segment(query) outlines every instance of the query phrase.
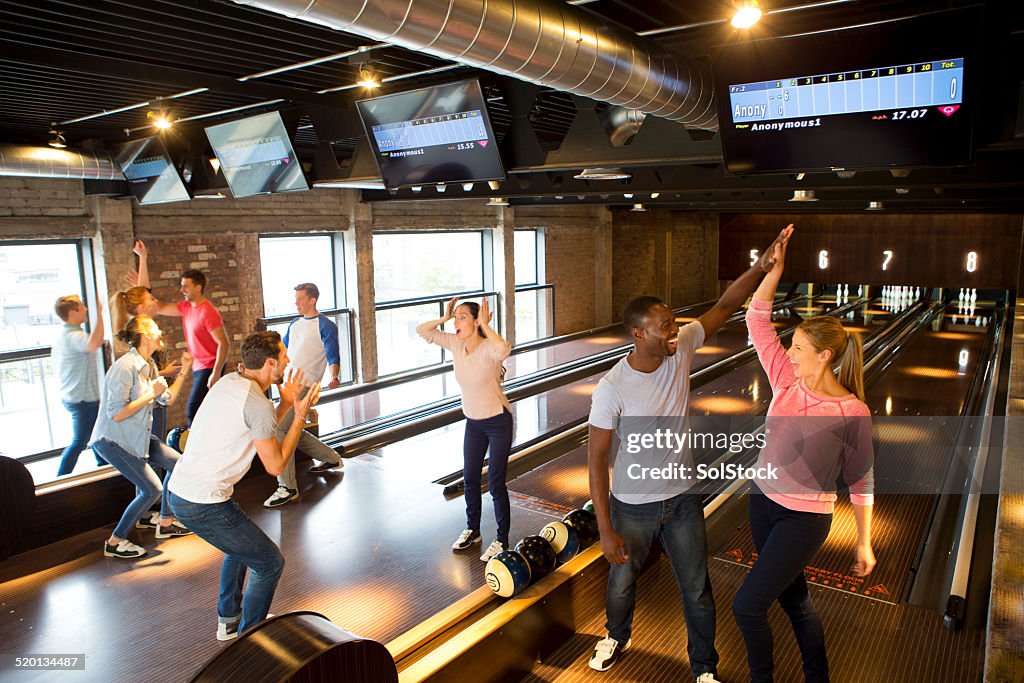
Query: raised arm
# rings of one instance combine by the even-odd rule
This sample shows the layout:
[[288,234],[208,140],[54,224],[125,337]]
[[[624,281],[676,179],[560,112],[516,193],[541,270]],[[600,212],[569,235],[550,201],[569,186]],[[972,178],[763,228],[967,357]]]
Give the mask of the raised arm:
[[150,279],[148,271],[148,249],[142,240],[136,240],[133,247],[133,251],[139,258],[137,285],[143,287],[150,288]]
[[758,263],[751,267],[731,284],[712,308],[698,319],[704,329],[706,340],[716,333],[733,313],[738,310],[756,288],[762,276],[772,270],[772,262],[770,256],[778,244],[785,244],[793,230],[793,225],[791,224],[780,232],[778,236],[768,248]]
[[277,476],[281,474],[288,462],[293,456],[306,421],[309,410],[317,402],[320,392],[320,387],[318,383],[314,383],[304,398],[294,403],[294,418],[290,427],[284,436],[280,441],[275,437],[254,440],[258,456],[268,473],[273,476]]
[[417,326],[416,330],[417,334],[430,343],[436,344],[450,350],[450,343],[449,338],[454,336],[443,332],[439,328],[446,322],[454,317],[454,312],[459,299],[457,296],[447,302],[444,316],[438,319],[425,322]]
[[91,353],[97,350],[102,346],[104,339],[104,328],[103,309],[101,301],[97,299],[95,305],[95,322],[86,343],[86,352]]
[[773,265],[756,290],[745,317],[749,335],[772,388],[793,383],[796,379],[792,367],[780,342],[776,331],[771,322],[771,307],[778,284],[784,271],[785,256],[788,242],[788,236],[787,241],[775,243],[769,255]]
[[490,327],[489,322],[492,316],[487,298],[483,298],[480,305],[477,320],[477,326],[483,333],[487,341],[496,346],[498,350],[498,355],[503,359],[509,355],[511,348],[507,341],[499,334]]

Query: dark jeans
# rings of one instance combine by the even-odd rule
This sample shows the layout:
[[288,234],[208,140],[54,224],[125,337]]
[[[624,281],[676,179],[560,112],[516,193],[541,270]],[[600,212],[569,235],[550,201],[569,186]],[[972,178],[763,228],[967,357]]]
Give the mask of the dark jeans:
[[749,498],[749,520],[755,547],[758,553],[757,560],[737,594],[732,606],[734,615],[746,643],[752,683],[768,683],[773,681],[773,638],[767,615],[769,607],[777,600],[790,619],[802,657],[805,677],[807,682],[828,682],[829,675],[822,623],[809,594],[803,570],[823,545],[829,533],[832,515],[789,510],[760,493],[755,487]]
[[[93,449],[136,486],[136,497],[127,507],[113,533],[115,537],[125,539],[136,523],[150,507],[154,503],[161,498],[175,464],[180,456],[175,450],[151,439],[149,456],[148,460],[133,455],[115,443],[106,439],[100,439],[93,444]],[[149,462],[166,470],[162,488],[160,479],[155,473]],[[161,505],[161,517],[170,517],[170,512],[165,495]],[[159,444],[163,448],[153,447],[154,443]]]
[[[221,571],[218,617],[220,623],[239,623],[239,634],[266,619],[275,591],[284,567],[284,559],[278,547],[242,510],[233,500],[211,504],[192,503],[168,491],[170,506],[177,518],[196,534],[225,554]],[[247,570],[251,570],[247,588],[243,591]]]
[[482,498],[480,489],[484,456],[489,446],[488,467],[488,486],[494,507],[497,526],[497,540],[507,546],[510,526],[510,504],[505,478],[513,437],[513,417],[506,407],[500,415],[480,420],[466,419],[464,442],[464,491],[467,514],[467,529],[480,530]]
[[[691,671],[695,677],[708,672],[716,674],[719,656],[714,646],[716,627],[716,612],[707,565],[707,545],[702,500],[700,495],[684,493],[663,501],[635,505],[624,503],[611,495],[611,516],[614,530],[623,538],[630,559],[624,564],[610,565],[606,596],[607,629],[610,637],[624,644],[630,639],[636,596],[636,581],[648,557],[653,540],[658,538],[669,560],[681,593],[688,638],[687,648]],[[661,600],[664,596],[651,596],[651,600]]]
[[[69,474],[74,470],[80,453],[87,448],[90,437],[98,415],[99,401],[84,401],[75,403],[63,402],[64,407],[70,412],[72,417],[73,433],[72,440],[62,453],[57,476]],[[101,466],[106,463],[97,455],[97,465]]]
[[[186,408],[186,416],[189,427],[190,426],[209,390],[207,385],[212,372],[212,368],[192,370],[192,385]],[[222,366],[222,377],[227,365]]]

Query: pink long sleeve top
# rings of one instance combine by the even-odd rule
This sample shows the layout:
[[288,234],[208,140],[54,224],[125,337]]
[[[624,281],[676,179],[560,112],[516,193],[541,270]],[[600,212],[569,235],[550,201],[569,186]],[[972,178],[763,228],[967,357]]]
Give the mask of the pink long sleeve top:
[[840,397],[824,396],[810,391],[795,375],[791,364],[771,322],[771,303],[753,299],[746,313],[748,330],[773,392],[766,427],[766,443],[758,458],[758,469],[768,473],[768,466],[774,467],[775,478],[755,478],[755,483],[771,500],[791,510],[824,514],[832,514],[836,497],[836,482],[841,471],[850,490],[851,502],[856,505],[872,505],[874,485],[870,411],[865,403],[852,394]]

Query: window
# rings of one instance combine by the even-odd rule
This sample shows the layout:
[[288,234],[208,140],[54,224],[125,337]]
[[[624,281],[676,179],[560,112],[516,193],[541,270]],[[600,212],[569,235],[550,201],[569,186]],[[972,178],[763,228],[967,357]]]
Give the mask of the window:
[[423,322],[443,317],[446,302],[453,296],[488,297],[494,317],[491,324],[498,320],[497,299],[493,292],[485,292],[491,259],[485,259],[485,233],[481,231],[446,232],[394,232],[378,233],[373,236],[378,364],[378,375],[383,376],[436,365],[450,359],[440,347],[426,344],[416,333],[416,327]]
[[[262,235],[259,240],[265,316],[258,322],[266,329],[279,332],[283,336],[291,320],[296,317],[294,286],[308,282],[316,284],[321,294],[317,302],[317,310],[328,317],[338,326],[341,361],[339,379],[342,384],[355,382],[355,346],[352,311],[346,307],[344,235],[340,233],[308,233],[300,234]],[[272,397],[278,398],[276,387],[272,387]],[[326,374],[321,383],[325,384],[330,380]]]
[[438,294],[481,291],[485,288],[484,279],[484,250],[483,233],[479,231],[461,232],[376,233],[373,237],[375,300],[380,303],[427,297]]
[[515,336],[517,345],[551,336],[554,328],[553,314],[554,308],[554,287],[543,283],[543,233],[536,229],[521,229],[514,232],[515,310]]
[[[0,433],[4,434],[2,449],[4,455],[21,458],[63,449],[72,437],[72,418],[60,401],[60,388],[51,356],[51,346],[62,330],[63,323],[54,311],[54,303],[60,296],[77,294],[91,307],[95,299],[95,290],[91,275],[91,253],[87,241],[55,241],[0,243]],[[58,462],[53,459],[31,466],[36,482],[54,479]],[[93,467],[94,459],[84,455],[79,458],[78,471]],[[101,354],[96,354],[96,363],[101,363]]]
[[261,236],[259,241],[264,304],[264,314],[270,317],[295,313],[294,287],[300,283],[311,282],[317,285],[320,290],[320,298],[317,305],[319,310],[331,310],[345,307],[344,284],[344,245],[340,235],[325,234]]

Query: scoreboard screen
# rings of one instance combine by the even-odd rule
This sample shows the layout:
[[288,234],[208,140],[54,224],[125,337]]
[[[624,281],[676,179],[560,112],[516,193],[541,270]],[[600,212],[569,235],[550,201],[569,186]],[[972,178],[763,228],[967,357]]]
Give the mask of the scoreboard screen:
[[733,174],[787,172],[968,164],[972,158],[972,117],[976,101],[970,76],[978,61],[974,54],[979,27],[975,13],[957,11],[929,17],[787,39],[759,41],[724,48],[715,60],[715,69],[720,129],[727,172]]

